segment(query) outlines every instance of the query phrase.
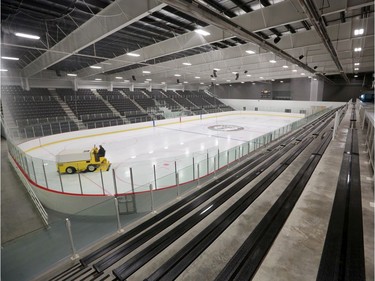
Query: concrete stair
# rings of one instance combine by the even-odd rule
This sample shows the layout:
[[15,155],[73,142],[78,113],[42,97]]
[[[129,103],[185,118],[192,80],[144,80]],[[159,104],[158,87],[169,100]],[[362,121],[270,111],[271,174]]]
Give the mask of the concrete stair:
[[81,130],[87,129],[87,128],[82,121],[77,118],[77,117],[66,103],[60,98],[55,89],[48,89],[52,97],[58,102],[65,112],[70,119],[75,122],[75,123],[78,127],[80,131]]

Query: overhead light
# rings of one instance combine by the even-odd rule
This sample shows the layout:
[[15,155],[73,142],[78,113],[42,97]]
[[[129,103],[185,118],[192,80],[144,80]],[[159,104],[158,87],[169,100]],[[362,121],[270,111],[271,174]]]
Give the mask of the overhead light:
[[218,82],[216,85],[219,86]]
[[231,84],[228,86],[233,86]]
[[142,71],[142,73],[146,74],[150,74],[152,72],[148,71]]
[[362,51],[362,48],[360,47],[356,47],[358,48],[354,48],[354,52],[358,52]]
[[232,74],[237,74],[239,72],[232,72]]
[[272,63],[276,63],[276,61],[275,60],[271,60],[268,62]]
[[358,68],[354,68],[355,71],[358,71],[360,69]]
[[216,68],[215,68],[212,70],[219,71],[222,69]]
[[0,58],[10,60],[19,60],[19,58],[13,57],[9,57],[3,56]]
[[103,67],[97,66],[90,66],[90,68],[95,69],[101,69]]
[[251,74],[248,74],[245,76],[250,77],[251,77]]
[[260,79],[264,79],[264,77],[259,77]]
[[174,74],[174,76],[178,77],[182,76],[179,74]]
[[188,66],[191,66],[192,64],[188,62],[185,62],[181,64]]
[[167,82],[161,82],[161,84],[165,84]]
[[149,78],[147,79],[145,80],[147,81],[151,81],[153,80]]
[[226,82],[230,82],[232,80],[226,80]]
[[275,79],[271,79],[271,81],[275,81]]
[[359,75],[354,75],[355,78],[359,77],[357,76]]
[[0,69],[0,72],[7,72],[9,70],[5,69]]
[[355,29],[354,31],[354,35],[362,35],[364,33],[364,29],[362,28],[360,29]]
[[254,82],[251,84],[255,85],[257,83]]
[[195,76],[195,79],[200,79],[200,77],[199,76]]
[[289,67],[286,65],[281,66],[286,69]]
[[281,83],[285,82],[281,80],[280,83]]
[[312,79],[316,81],[318,79],[314,78]]
[[293,69],[292,72],[297,72],[297,70],[295,69]]
[[182,82],[185,84],[186,84],[189,82],[187,81]]
[[115,77],[115,79],[123,79],[123,77]]
[[247,50],[246,53],[251,54],[255,54],[255,51],[249,50]]
[[95,81],[102,81],[102,79],[100,78],[96,78]]
[[77,75],[78,74],[68,73],[67,76],[76,77]]
[[354,66],[359,66],[361,64],[359,63],[354,63]]
[[306,73],[301,73],[302,76],[306,75],[304,74]]
[[133,53],[127,53],[126,55],[135,57],[139,57],[140,55],[141,54]]
[[40,37],[35,35],[33,35],[22,33],[15,33],[16,36],[24,38],[36,40],[40,39]]
[[199,84],[203,85],[205,83],[202,82]]
[[129,80],[124,80],[123,83],[129,83],[131,81]]
[[193,31],[195,31],[195,32],[201,35],[206,36],[210,35],[210,33],[204,30],[201,29],[197,29]]
[[217,80],[215,78],[211,78],[212,82],[213,81]]
[[310,79],[313,77],[309,76],[307,77]]

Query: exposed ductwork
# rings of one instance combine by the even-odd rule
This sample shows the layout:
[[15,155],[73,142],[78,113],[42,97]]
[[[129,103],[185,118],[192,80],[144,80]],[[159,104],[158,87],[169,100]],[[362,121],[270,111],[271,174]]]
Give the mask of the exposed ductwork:
[[345,72],[340,62],[336,51],[330,39],[325,27],[323,23],[323,19],[320,15],[313,1],[311,0],[299,0],[302,7],[307,16],[309,17],[310,21],[314,26],[317,33],[321,38],[323,43],[327,49],[331,57],[338,69],[341,75],[347,83],[351,83]]

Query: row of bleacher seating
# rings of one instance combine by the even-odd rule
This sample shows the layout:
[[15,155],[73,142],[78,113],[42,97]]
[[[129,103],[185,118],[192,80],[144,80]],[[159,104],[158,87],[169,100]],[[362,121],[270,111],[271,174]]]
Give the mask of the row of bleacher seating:
[[[168,108],[172,111],[177,111],[188,110],[189,114],[200,114],[223,111],[234,110],[225,105],[215,98],[208,95],[204,92],[190,91],[173,91],[138,89],[132,92],[127,88],[114,88],[112,92],[105,89],[98,89],[97,91],[103,99],[107,100],[122,116],[127,118],[130,123],[149,121],[153,119],[164,119],[163,112],[158,109],[164,106]],[[30,136],[32,131],[34,136],[38,136],[52,134],[69,131],[78,130],[77,124],[70,119],[67,114],[56,99],[52,96],[48,89],[38,88],[33,88],[29,91],[24,91],[20,86],[9,86],[5,85],[1,87],[3,99],[7,106],[17,126],[21,129],[25,130],[27,136]],[[94,128],[124,124],[126,119],[123,119],[115,114],[103,101],[100,97],[96,96],[90,89],[80,89],[76,92],[71,89],[55,89],[59,97],[65,101],[75,115],[89,128]]]

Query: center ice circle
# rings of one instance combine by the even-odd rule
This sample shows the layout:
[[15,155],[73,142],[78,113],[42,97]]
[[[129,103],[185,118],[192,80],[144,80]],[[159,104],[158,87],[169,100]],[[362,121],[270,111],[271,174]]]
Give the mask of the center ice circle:
[[213,126],[209,126],[208,129],[216,131],[239,131],[244,129],[244,127],[242,127],[234,125],[215,125]]

